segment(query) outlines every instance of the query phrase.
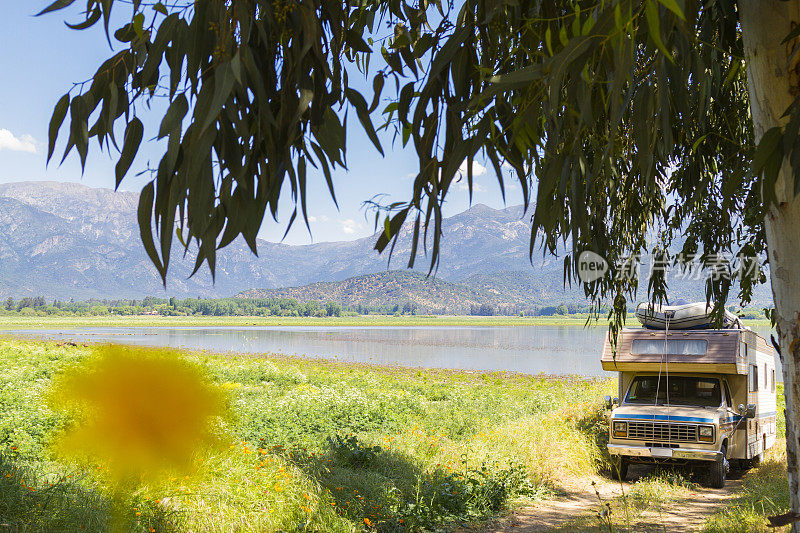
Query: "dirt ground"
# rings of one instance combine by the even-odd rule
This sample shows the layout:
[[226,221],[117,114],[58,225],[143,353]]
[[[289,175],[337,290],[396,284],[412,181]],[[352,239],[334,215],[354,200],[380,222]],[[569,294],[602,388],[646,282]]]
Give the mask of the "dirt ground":
[[[607,527],[600,529],[597,513],[604,504],[619,498],[623,491],[627,494],[635,480],[651,471],[650,467],[633,465],[629,471],[628,480],[622,484],[601,478],[576,480],[564,488],[565,494],[529,507],[522,508],[482,529],[481,533],[547,533],[583,531],[608,531]],[[724,489],[712,489],[700,487],[690,492],[688,498],[666,505],[663,509],[635,510],[630,511],[630,529],[626,525],[613,527],[615,532],[685,532],[698,531],[708,517],[717,511],[741,489],[741,482],[732,471]],[[624,504],[611,507],[615,513],[624,513]]]

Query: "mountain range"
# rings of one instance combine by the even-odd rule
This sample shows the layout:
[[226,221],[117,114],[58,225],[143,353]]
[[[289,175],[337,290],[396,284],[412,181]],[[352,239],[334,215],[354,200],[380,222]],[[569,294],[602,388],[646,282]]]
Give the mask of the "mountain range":
[[[389,275],[388,270],[404,269],[410,252],[411,226],[403,228],[391,260],[373,250],[376,235],[351,241],[293,245],[258,240],[258,257],[254,256],[240,238],[219,253],[215,283],[205,268],[190,278],[194,262],[191,252],[184,258],[180,250],[173,252],[166,290],[142,248],[136,218],[138,194],[90,187],[74,183],[46,182],[0,183],[0,298],[44,295],[47,299],[138,298],[146,296],[227,297],[239,294],[283,294],[302,299],[313,294],[339,294],[338,299],[346,303],[348,290],[384,294],[390,281],[404,296],[418,292],[422,301],[437,302],[436,284],[465,306],[492,299],[498,302],[523,302],[530,305],[586,304],[582,290],[562,288],[562,260],[554,258],[529,261],[530,225],[520,205],[498,210],[479,204],[443,221],[443,235],[439,267],[433,280],[419,275]],[[673,288],[680,298],[703,297],[703,282],[680,282]],[[428,263],[423,256],[417,260],[417,272],[427,273]],[[758,293],[756,301],[770,300],[768,289]],[[340,283],[321,290],[321,283]]]

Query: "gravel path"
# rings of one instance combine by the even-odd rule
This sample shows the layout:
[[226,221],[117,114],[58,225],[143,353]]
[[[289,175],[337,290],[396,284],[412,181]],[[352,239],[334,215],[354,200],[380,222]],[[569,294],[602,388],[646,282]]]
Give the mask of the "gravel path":
[[[632,466],[629,472],[628,481],[622,484],[601,478],[575,480],[565,487],[565,494],[529,507],[520,508],[510,515],[479,530],[483,533],[547,533],[585,531],[608,531],[599,529],[596,514],[602,505],[598,498],[598,492],[604,503],[620,497],[623,489],[628,495],[634,481],[653,469],[642,466]],[[631,511],[631,531],[642,532],[685,532],[698,531],[708,517],[717,511],[741,489],[741,480],[733,478],[728,480],[724,489],[697,488],[690,493],[687,498],[665,505],[663,510]],[[624,513],[624,506],[614,506],[614,512]],[[614,532],[625,532],[627,528],[616,526]]]

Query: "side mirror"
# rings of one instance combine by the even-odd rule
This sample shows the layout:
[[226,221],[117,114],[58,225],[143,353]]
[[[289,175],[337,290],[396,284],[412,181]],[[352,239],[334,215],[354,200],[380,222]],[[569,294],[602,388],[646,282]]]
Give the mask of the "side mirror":
[[608,410],[612,409],[612,401],[611,396],[606,395],[604,399],[604,405],[606,410]]
[[743,417],[753,419],[751,418],[755,418],[756,404],[748,404],[745,408],[745,404],[739,404],[738,411]]

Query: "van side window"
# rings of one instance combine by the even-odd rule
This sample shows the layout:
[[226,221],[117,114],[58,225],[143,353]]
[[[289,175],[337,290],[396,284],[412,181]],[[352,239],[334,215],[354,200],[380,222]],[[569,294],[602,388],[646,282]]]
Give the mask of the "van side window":
[[775,381],[775,369],[772,369],[771,372],[771,392],[775,392],[776,388]]
[[732,408],[731,396],[730,395],[729,389],[727,384],[728,383],[723,381],[725,397],[726,403],[728,407]]
[[749,386],[749,391],[757,391],[759,382],[758,379],[758,369],[757,365],[750,365]]

